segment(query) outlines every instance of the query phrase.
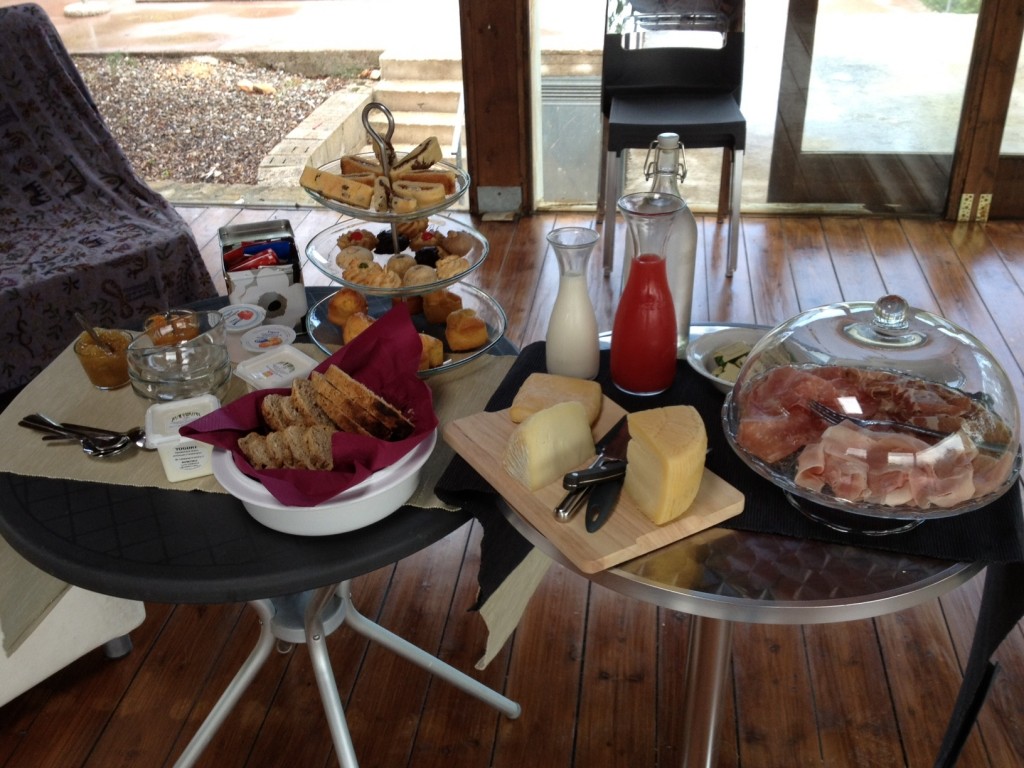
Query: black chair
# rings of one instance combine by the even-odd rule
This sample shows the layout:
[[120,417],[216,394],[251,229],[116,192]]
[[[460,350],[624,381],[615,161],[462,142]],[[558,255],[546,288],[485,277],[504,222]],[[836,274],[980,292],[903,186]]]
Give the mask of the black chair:
[[[601,103],[605,152],[602,158],[604,217],[604,263],[606,274],[611,271],[613,262],[616,204],[623,185],[625,166],[625,150],[645,148],[662,132],[677,132],[685,149],[723,147],[722,177],[718,207],[718,220],[722,221],[727,210],[730,215],[727,274],[732,276],[737,264],[742,163],[746,136],[746,121],[739,107],[743,74],[744,36],[742,31],[730,31],[724,35],[722,48],[648,47],[627,50],[623,45],[632,35],[605,34]],[[603,215],[600,202],[597,216]]]

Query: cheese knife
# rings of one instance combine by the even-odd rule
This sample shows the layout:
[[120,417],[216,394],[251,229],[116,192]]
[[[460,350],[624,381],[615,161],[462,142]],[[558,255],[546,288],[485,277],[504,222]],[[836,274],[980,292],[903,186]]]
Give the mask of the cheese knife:
[[616,464],[617,471],[613,476],[605,478],[593,485],[589,495],[585,517],[585,528],[591,534],[600,529],[610,517],[617,505],[624,482],[626,467],[626,450],[630,437],[627,423],[616,434],[608,443],[605,450],[606,462]]
[[[581,471],[575,471],[567,474],[563,479],[563,486],[568,492],[562,500],[554,509],[555,519],[561,522],[568,522],[574,515],[591,490],[592,483],[578,483],[578,478]],[[583,472],[592,471],[599,473],[608,455],[607,451],[617,436],[626,427],[626,416],[622,416],[595,445],[597,456]]]

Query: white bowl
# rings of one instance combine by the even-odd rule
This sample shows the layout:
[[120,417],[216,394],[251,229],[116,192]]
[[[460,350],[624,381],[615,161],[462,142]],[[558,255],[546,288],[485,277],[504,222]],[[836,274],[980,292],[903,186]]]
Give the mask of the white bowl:
[[728,393],[733,389],[733,382],[713,375],[712,372],[716,366],[715,353],[737,342],[742,342],[752,347],[771,329],[752,327],[724,327],[691,336],[686,353],[687,361],[695,371],[709,381],[721,392]]
[[219,448],[213,452],[213,474],[224,489],[240,500],[251,516],[264,526],[284,533],[307,536],[335,535],[366,527],[386,518],[401,507],[414,493],[419,482],[422,467],[432,453],[438,436],[436,430],[396,463],[375,473],[361,483],[314,507],[296,507],[283,505],[260,483],[244,474],[238,469],[230,452]]

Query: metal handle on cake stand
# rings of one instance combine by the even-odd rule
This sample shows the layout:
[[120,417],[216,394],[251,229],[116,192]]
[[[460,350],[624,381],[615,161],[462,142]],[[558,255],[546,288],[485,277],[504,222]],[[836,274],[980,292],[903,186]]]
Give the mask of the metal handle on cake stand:
[[[396,157],[392,143],[392,139],[395,129],[395,122],[392,114],[386,106],[378,102],[370,102],[364,108],[362,114],[362,122],[370,140],[376,147],[375,153],[383,171],[383,176],[390,189],[390,172]],[[370,114],[374,111],[382,112],[387,121],[388,127],[384,137],[370,124]],[[397,222],[391,221],[391,231],[393,252],[397,255],[399,239]]]

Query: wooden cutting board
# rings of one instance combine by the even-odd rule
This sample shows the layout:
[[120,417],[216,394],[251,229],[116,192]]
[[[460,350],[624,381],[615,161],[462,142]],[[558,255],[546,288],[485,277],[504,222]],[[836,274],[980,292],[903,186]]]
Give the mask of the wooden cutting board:
[[[739,514],[744,508],[744,494],[706,468],[698,494],[691,508],[679,518],[661,526],[653,524],[624,492],[621,496],[617,507],[603,527],[593,534],[585,530],[584,509],[580,509],[568,523],[555,520],[553,509],[565,494],[560,478],[534,493],[506,473],[501,464],[505,448],[514,427],[507,410],[495,412],[482,412],[450,422],[443,431],[444,438],[522,517],[553,543],[574,566],[584,573],[594,573],[657,549]],[[600,417],[593,430],[596,439],[604,435],[624,413],[622,407],[605,397]]]

